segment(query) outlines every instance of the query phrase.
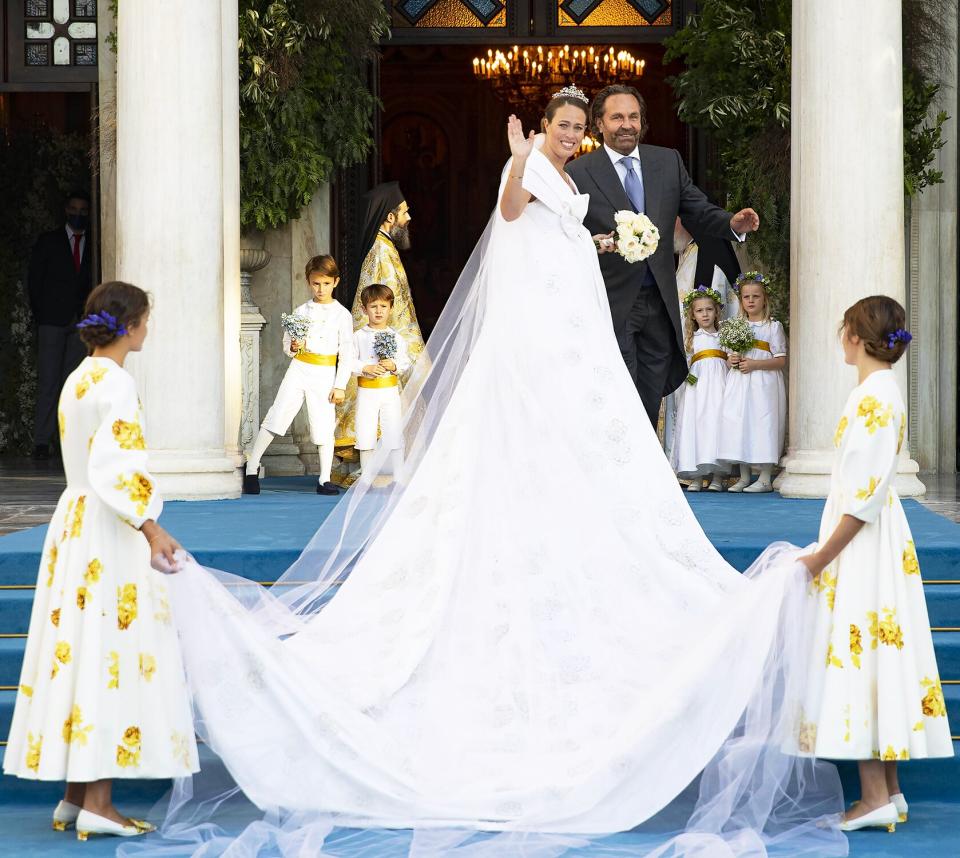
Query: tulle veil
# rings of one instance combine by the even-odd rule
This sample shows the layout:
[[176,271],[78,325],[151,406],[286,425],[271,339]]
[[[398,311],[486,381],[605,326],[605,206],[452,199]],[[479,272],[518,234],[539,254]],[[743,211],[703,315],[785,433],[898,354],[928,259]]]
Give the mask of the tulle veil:
[[[121,844],[122,855],[255,856],[259,855],[400,856],[496,856],[627,855],[758,858],[763,855],[847,855],[846,840],[836,827],[843,799],[835,767],[804,755],[796,743],[797,703],[806,670],[808,624],[803,619],[807,581],[793,546],[774,544],[741,578],[705,548],[706,540],[672,482],[682,527],[688,528],[692,557],[729,578],[755,613],[749,628],[728,629],[722,616],[703,626],[704,640],[691,650],[707,652],[714,632],[724,658],[741,672],[745,693],[728,692],[721,681],[708,692],[687,690],[695,706],[686,706],[683,680],[661,685],[678,697],[673,708],[677,749],[685,745],[685,736],[718,735],[705,757],[671,767],[668,754],[654,762],[663,795],[638,799],[637,830],[627,839],[604,825],[538,824],[536,815],[513,817],[512,812],[453,821],[430,808],[401,826],[392,818],[330,812],[322,776],[316,795],[295,789],[279,800],[240,772],[239,757],[276,770],[324,769],[326,740],[318,737],[310,700],[328,702],[342,691],[323,684],[324,671],[333,667],[320,653],[309,675],[289,669],[275,643],[290,647],[334,600],[400,505],[417,505],[408,494],[474,355],[508,315],[499,291],[511,268],[509,227],[495,209],[403,391],[405,453],[401,474],[392,474],[390,452],[381,450],[318,530],[294,564],[268,589],[235,575],[190,564],[170,581],[195,703],[196,732],[208,749],[200,775],[177,781],[158,812],[165,816],[159,836]],[[538,152],[529,159],[524,185],[561,219],[577,216]],[[213,709],[245,726],[225,741],[221,727],[213,728]],[[343,788],[337,778],[356,764],[348,755],[331,763],[330,791]],[[272,737],[282,720],[286,731],[306,737],[292,750]],[[598,270],[587,292],[609,314]],[[263,713],[244,703],[265,690],[283,701],[264,702]],[[367,772],[369,789],[390,792],[380,772]],[[653,466],[658,482],[669,483],[660,461]],[[592,251],[583,227],[574,239]],[[501,194],[510,166],[501,174]]]

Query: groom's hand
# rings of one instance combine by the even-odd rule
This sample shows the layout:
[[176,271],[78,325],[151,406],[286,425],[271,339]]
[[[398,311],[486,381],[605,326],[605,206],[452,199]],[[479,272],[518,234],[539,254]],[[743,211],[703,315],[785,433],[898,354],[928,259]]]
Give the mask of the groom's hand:
[[759,230],[760,221],[758,214],[751,208],[745,208],[733,215],[730,221],[731,228],[735,233],[742,234]]

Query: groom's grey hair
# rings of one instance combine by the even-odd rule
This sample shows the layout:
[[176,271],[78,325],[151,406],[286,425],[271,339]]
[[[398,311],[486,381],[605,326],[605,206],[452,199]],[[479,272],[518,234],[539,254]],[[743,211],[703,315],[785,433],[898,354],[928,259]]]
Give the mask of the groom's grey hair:
[[643,97],[635,87],[628,85],[615,84],[606,87],[596,94],[590,106],[590,120],[593,130],[599,133],[599,121],[604,114],[606,100],[613,95],[630,95],[636,98],[639,105],[641,124],[639,138],[641,142],[646,135],[648,129],[647,106]]

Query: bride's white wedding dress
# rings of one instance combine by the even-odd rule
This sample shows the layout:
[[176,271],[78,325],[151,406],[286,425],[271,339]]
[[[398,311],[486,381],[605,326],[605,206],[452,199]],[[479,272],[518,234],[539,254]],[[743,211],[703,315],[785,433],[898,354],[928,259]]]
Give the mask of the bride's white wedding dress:
[[[845,854],[843,837],[815,818],[843,809],[834,768],[780,753],[791,729],[794,660],[804,656],[802,617],[783,617],[803,601],[804,574],[783,550],[764,556],[773,573],[742,575],[726,564],[704,535],[670,470],[618,351],[592,239],[581,223],[587,203],[536,150],[528,159],[523,184],[535,197],[518,220],[507,223],[496,211],[406,392],[407,464],[391,484],[373,468],[339,505],[295,566],[268,592],[243,580],[192,565],[170,581],[200,733],[250,800],[272,814],[273,848],[286,836],[317,843],[334,826],[600,834],[631,829],[661,811],[706,767],[688,808],[670,825],[681,838],[653,837],[648,843],[666,854],[764,854],[764,844],[788,837],[792,854]],[[205,818],[181,784],[166,833],[175,834],[177,821]],[[261,822],[231,847],[255,853],[264,836]],[[496,855],[516,854],[496,837],[484,843]],[[542,839],[551,855],[572,841]],[[450,852],[455,836],[434,850]]]

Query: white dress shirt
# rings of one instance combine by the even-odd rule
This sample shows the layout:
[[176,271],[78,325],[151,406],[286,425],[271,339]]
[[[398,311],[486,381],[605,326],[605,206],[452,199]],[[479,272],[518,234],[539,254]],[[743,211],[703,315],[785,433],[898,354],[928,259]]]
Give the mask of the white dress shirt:
[[84,256],[86,241],[86,233],[74,231],[69,224],[65,224],[65,228],[72,257],[74,249],[74,235],[79,235],[80,237],[79,247],[81,263]]

